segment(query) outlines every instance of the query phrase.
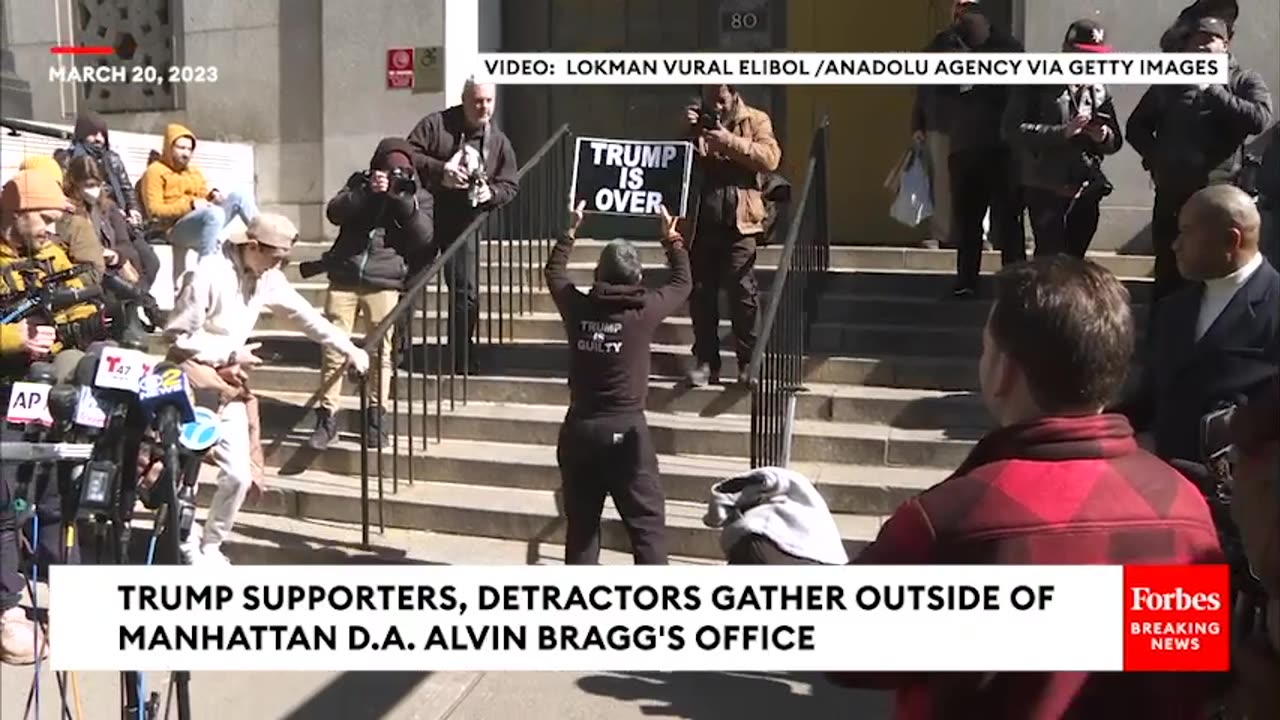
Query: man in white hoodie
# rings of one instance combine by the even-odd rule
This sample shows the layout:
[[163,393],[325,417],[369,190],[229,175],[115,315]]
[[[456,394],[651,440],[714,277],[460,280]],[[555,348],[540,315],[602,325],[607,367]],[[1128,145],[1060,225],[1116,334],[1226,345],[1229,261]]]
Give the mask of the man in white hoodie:
[[361,374],[368,371],[369,357],[292,287],[281,269],[299,233],[286,217],[262,213],[249,224],[246,232],[224,244],[220,251],[201,258],[195,272],[186,275],[164,336],[171,344],[168,360],[184,365],[193,385],[221,390],[222,437],[211,455],[220,470],[217,490],[211,502],[203,534],[194,526],[183,551],[190,562],[227,563],[220,546],[230,532],[236,516],[256,479],[253,456],[260,456],[260,448],[255,448],[256,407],[247,386],[247,370],[263,362],[254,354],[260,343],[247,343],[264,308],[291,320],[311,339],[346,356],[351,366]]

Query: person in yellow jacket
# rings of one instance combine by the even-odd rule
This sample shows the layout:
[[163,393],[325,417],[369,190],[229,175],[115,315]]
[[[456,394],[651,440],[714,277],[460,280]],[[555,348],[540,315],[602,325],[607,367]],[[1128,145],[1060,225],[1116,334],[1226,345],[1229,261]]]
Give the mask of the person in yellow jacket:
[[218,252],[229,233],[227,226],[234,217],[240,217],[247,226],[260,213],[251,194],[211,188],[201,170],[192,161],[197,142],[193,132],[181,124],[169,124],[166,129],[160,160],[148,166],[141,180],[143,202],[155,228],[167,232],[175,253],[175,280],[180,280],[186,266],[186,251],[193,250],[202,258]]
[[[0,196],[0,298],[22,297],[29,289],[31,278],[72,270],[77,264],[56,239],[55,230],[65,215],[66,199],[61,188],[48,172],[25,170],[6,183]],[[107,336],[100,305],[90,302],[82,302],[58,311],[52,318],[33,318],[0,326],[0,378],[11,377],[30,361],[45,355],[57,355],[68,345],[65,339],[76,338],[75,345],[84,345]],[[82,289],[93,282],[91,273],[60,282],[61,287]],[[25,351],[26,357],[13,357]]]
[[[90,275],[89,282],[95,282],[105,270],[106,265],[103,246],[92,225],[87,219],[71,213],[64,213],[61,218],[55,225],[54,234],[73,262],[89,264],[94,267],[94,274]],[[63,169],[52,156],[32,156],[25,159],[19,167],[20,171],[27,170],[44,173],[53,179],[59,186],[63,186],[64,180]]]
[[[32,275],[22,271],[33,268],[35,277],[74,266],[52,234],[67,207],[67,199],[50,172],[30,169],[18,172],[0,191],[0,295],[24,290]],[[13,510],[13,501],[19,490],[18,464],[0,463],[0,663],[19,665],[30,664],[49,650],[43,627],[37,626],[19,603],[25,581],[20,572],[19,519]],[[0,325],[0,401],[7,405],[11,380],[21,377],[32,360],[45,360],[51,355],[60,375],[68,375],[82,354],[74,351],[61,352],[52,326],[34,326],[35,320]],[[63,560],[61,504],[57,483],[45,483],[37,491],[35,502],[40,531],[35,541],[35,560],[43,567],[40,574],[44,577],[49,564]],[[85,303],[73,306],[51,319],[56,325],[92,321],[99,311],[95,305]],[[22,430],[4,423],[0,425],[0,440],[7,442],[22,439]],[[65,559],[75,562],[74,546]],[[84,286],[75,279],[68,285]]]

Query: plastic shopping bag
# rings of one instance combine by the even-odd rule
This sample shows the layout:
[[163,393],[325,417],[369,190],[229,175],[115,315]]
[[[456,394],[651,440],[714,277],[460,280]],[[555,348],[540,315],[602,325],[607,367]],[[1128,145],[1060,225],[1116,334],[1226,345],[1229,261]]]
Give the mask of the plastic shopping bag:
[[932,190],[923,149],[918,143],[913,148],[906,168],[902,175],[895,199],[891,206],[890,213],[895,220],[910,227],[916,227],[933,214]]

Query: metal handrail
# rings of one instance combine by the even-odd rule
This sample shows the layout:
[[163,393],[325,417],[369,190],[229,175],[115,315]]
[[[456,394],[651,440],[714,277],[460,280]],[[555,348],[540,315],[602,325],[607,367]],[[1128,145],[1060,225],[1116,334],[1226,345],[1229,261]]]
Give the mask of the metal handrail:
[[0,127],[4,127],[16,132],[24,132],[57,139],[72,140],[75,135],[70,131],[49,127],[29,121],[9,118],[0,118]]
[[[805,178],[800,195],[800,201],[795,207],[770,289],[768,304],[762,319],[758,337],[767,339],[773,330],[782,303],[783,295],[781,291],[785,285],[790,271],[790,264],[794,255],[801,229],[801,222],[810,200],[817,163],[816,158],[811,154],[806,164]],[[747,374],[749,381],[753,387],[758,383],[769,343],[765,340],[757,343],[753,350]]]
[[789,220],[788,230],[772,282],[756,345],[746,371],[752,395],[751,410],[750,450],[752,467],[785,466],[789,463],[791,439],[797,395],[804,390],[806,348],[823,282],[829,267],[829,181],[828,177],[829,121],[825,116],[814,132],[799,199]]
[[[363,346],[370,355],[371,370],[379,370],[389,354],[390,392],[380,410],[384,425],[379,433],[392,444],[389,463],[384,463],[383,442],[372,442],[369,410],[381,389],[374,386],[374,372],[359,379],[361,510],[362,540],[367,548],[369,542],[372,475],[376,475],[377,526],[384,531],[384,480],[388,470],[392,479],[390,493],[398,493],[402,473],[408,485],[414,485],[415,450],[427,451],[430,436],[441,443],[448,410],[469,403],[469,382],[479,349],[499,348],[516,343],[517,318],[533,313],[536,295],[544,282],[540,269],[567,216],[572,135],[568,124],[561,125],[517,173],[518,193],[509,203],[475,217],[427,266],[410,280],[392,310],[364,337]],[[476,296],[465,296],[456,284],[463,277]],[[408,403],[402,411],[402,394]]]

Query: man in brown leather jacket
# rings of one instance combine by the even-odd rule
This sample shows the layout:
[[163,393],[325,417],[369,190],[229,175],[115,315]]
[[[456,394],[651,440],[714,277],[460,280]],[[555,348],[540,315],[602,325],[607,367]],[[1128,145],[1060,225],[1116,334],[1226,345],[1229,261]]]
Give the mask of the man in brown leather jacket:
[[768,114],[747,105],[733,85],[705,86],[701,103],[687,106],[688,137],[694,142],[701,180],[696,229],[690,251],[694,286],[690,306],[695,338],[693,349],[696,365],[687,378],[694,387],[718,382],[721,369],[718,296],[722,287],[728,291],[739,382],[743,382],[754,349],[758,290],[754,274],[757,244],[764,231],[766,209],[761,190],[763,177],[777,170],[782,155]]
[[1236,679],[1234,702],[1239,718],[1280,718],[1280,647],[1280,377],[1250,399],[1232,418],[1232,440],[1238,452],[1233,471],[1232,517],[1238,528],[1251,568],[1266,592],[1265,631],[1237,642],[1232,661]]

